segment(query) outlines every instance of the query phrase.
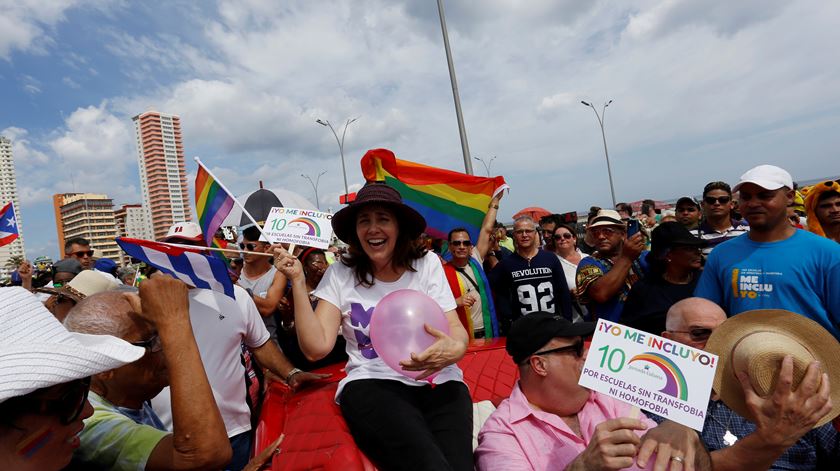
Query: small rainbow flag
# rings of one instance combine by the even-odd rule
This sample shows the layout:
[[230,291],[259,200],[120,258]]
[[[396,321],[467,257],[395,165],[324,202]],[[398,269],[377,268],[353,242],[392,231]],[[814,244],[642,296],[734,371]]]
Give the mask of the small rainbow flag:
[[234,200],[207,170],[202,163],[198,161],[198,169],[195,182],[196,208],[199,226],[201,227],[207,245],[213,247],[217,246],[214,237],[221,224],[231,211]]
[[503,177],[479,177],[398,159],[389,149],[374,149],[368,151],[361,161],[362,172],[367,182],[382,181],[399,191],[405,204],[418,211],[427,221],[426,233],[435,238],[446,238],[449,231],[457,227],[463,227],[467,229],[473,241],[477,240],[481,226],[492,198],[499,193],[509,188]]

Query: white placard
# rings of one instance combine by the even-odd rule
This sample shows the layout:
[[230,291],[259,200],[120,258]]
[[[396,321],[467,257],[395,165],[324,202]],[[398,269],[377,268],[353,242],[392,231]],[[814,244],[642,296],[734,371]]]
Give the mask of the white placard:
[[599,319],[581,376],[578,384],[702,432],[718,359],[716,355],[658,336],[625,326]]
[[272,239],[273,243],[286,243],[326,249],[329,247],[332,231],[331,220],[332,214],[315,210],[277,207],[273,207],[270,211],[263,228],[265,235]]

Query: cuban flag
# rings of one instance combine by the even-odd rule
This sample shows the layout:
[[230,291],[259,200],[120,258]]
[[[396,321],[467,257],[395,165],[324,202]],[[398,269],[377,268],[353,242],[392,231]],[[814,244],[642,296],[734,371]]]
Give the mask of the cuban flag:
[[10,202],[0,209],[0,246],[4,246],[19,238],[19,233],[13,204]]
[[222,260],[203,254],[201,248],[191,249],[170,246],[166,244],[146,240],[118,237],[115,242],[130,256],[140,260],[180,280],[193,287],[209,289],[223,293],[230,297],[235,299],[233,284],[229,276],[227,267]]

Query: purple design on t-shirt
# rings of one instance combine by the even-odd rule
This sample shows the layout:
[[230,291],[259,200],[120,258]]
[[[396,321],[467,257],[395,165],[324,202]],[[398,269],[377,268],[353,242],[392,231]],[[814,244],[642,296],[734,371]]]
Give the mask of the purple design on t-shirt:
[[351,303],[351,308],[350,312],[351,324],[354,328],[354,333],[360,353],[364,358],[371,359],[377,358],[378,356],[371,343],[371,339],[360,330],[365,328],[369,325],[374,308],[366,309],[360,304],[356,303]]

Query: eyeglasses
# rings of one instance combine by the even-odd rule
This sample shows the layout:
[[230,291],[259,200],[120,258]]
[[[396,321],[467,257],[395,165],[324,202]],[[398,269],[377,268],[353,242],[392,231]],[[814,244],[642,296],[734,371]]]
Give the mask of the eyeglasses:
[[565,232],[565,233],[558,235],[554,235],[553,238],[555,240],[571,239],[574,237],[571,233]]
[[153,353],[158,352],[162,350],[162,344],[159,336],[156,334],[149,339],[142,341],[134,342],[130,342],[132,345],[144,348]]
[[451,241],[450,244],[451,245],[455,247],[468,247],[473,245],[471,241],[467,240],[454,240],[456,241]]
[[574,353],[575,357],[578,358],[582,357],[583,352],[584,344],[583,340],[578,340],[577,342],[571,345],[538,352],[532,354],[532,356],[545,355],[555,353],[565,353],[570,352]]
[[43,410],[45,414],[57,416],[63,425],[69,425],[78,419],[82,413],[86,405],[91,379],[87,377],[67,383],[64,391],[58,399],[50,399],[43,397],[36,397],[35,399],[43,403]]
[[692,341],[698,342],[708,340],[712,332],[712,329],[706,328],[695,328],[687,331],[667,331],[673,333],[684,333],[688,334]]
[[709,205],[712,205],[716,203],[723,204],[729,203],[731,201],[731,197],[729,196],[714,197],[712,196],[705,196],[704,199],[705,203]]
[[534,229],[518,229],[520,230],[515,230],[513,231],[514,235],[520,236],[523,235],[529,235],[534,233],[537,231]]
[[95,254],[93,250],[80,250],[82,251],[71,252],[70,255],[78,258],[91,257]]
[[253,251],[257,248],[257,243],[240,243],[239,245],[240,249],[244,250]]
[[602,235],[609,237],[615,236],[621,232],[611,227],[598,227],[590,229],[590,232],[593,237],[598,237]]

